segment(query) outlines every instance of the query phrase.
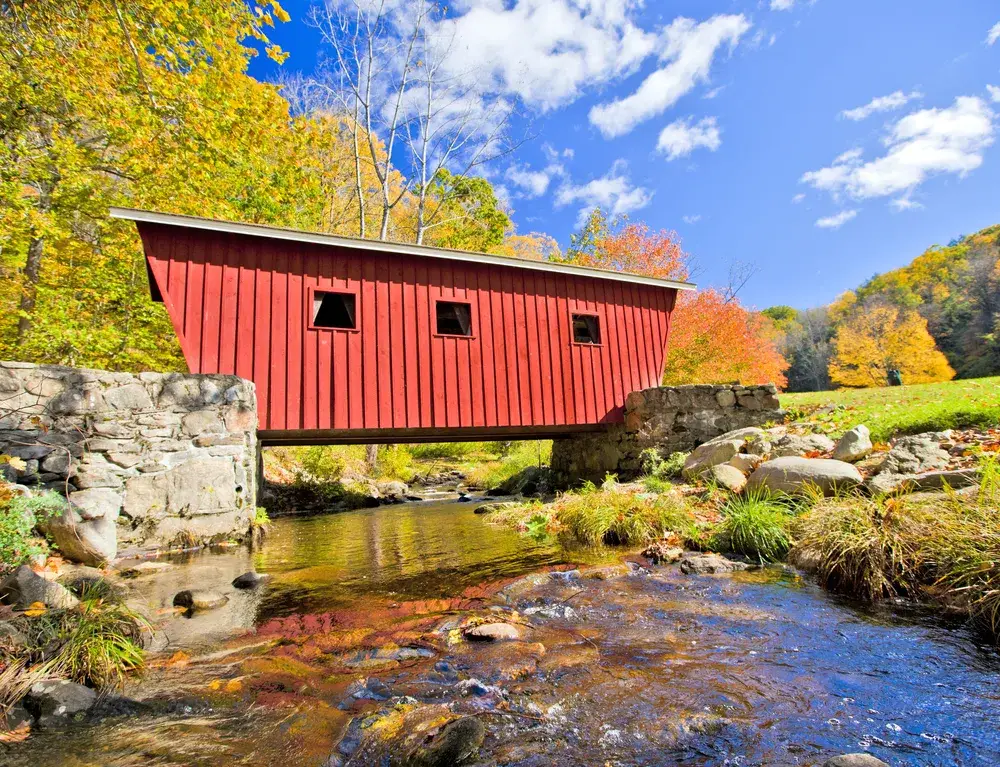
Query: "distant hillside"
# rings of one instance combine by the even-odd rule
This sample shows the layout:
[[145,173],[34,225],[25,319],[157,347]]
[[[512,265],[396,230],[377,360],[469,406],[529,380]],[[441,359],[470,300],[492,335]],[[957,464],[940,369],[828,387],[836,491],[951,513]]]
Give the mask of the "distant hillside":
[[831,356],[837,354],[835,339],[840,325],[876,307],[895,307],[903,314],[917,312],[926,322],[927,330],[959,378],[974,378],[1000,374],[1000,224],[958,239],[946,246],[933,246],[904,267],[874,277],[858,288],[840,297],[830,306],[801,312],[787,307],[773,307],[764,312],[773,320],[781,335],[783,352],[791,365],[788,376],[790,391],[808,391],[830,388],[829,367]]

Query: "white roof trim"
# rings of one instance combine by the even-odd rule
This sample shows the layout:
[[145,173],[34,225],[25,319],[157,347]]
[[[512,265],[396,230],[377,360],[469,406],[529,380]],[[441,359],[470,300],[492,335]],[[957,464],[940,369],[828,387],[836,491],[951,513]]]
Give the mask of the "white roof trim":
[[168,214],[135,209],[112,207],[109,215],[114,218],[141,222],[315,244],[336,246],[353,249],[487,264],[601,279],[685,290],[695,290],[696,286],[691,283],[649,277],[611,270],[542,261],[393,242],[377,241],[254,224],[236,223],[183,215]]

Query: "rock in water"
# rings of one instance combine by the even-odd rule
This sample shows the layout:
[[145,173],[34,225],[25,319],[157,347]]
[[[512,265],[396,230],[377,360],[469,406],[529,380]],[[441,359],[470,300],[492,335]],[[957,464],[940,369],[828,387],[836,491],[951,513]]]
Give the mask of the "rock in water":
[[427,743],[419,746],[412,752],[406,762],[409,767],[453,767],[469,759],[479,751],[485,739],[486,731],[484,725],[474,717],[463,717],[449,723]]
[[870,431],[865,425],[859,425],[848,431],[842,436],[833,449],[832,459],[852,463],[860,460],[870,454],[873,448],[870,436]]
[[745,563],[732,561],[714,553],[698,554],[682,559],[680,566],[681,571],[686,574],[715,574],[735,572],[750,569]]
[[507,641],[520,639],[521,633],[519,629],[515,626],[507,623],[489,623],[475,626],[465,629],[464,635],[467,639],[475,641]]
[[647,547],[641,555],[654,564],[672,564],[680,560],[684,554],[684,550],[678,547],[668,546],[661,542],[656,542]]
[[835,490],[848,490],[861,484],[863,479],[858,469],[851,464],[830,459],[813,459],[794,457],[782,457],[761,464],[750,477],[747,487],[752,490],[757,489],[764,489],[771,492],[792,494],[804,492],[810,486],[816,487],[826,495],[832,495]]
[[9,603],[24,609],[37,601],[51,608],[72,608],[79,604],[79,600],[66,588],[37,574],[28,565],[22,565],[0,584],[0,596]]
[[250,571],[239,576],[233,580],[231,585],[238,589],[252,589],[270,580],[271,576]]
[[97,701],[97,694],[94,690],[67,680],[47,680],[33,685],[25,699],[25,708],[42,724],[56,719],[67,718],[88,711]]
[[208,610],[220,607],[228,602],[228,597],[212,591],[202,590],[185,590],[176,594],[173,600],[174,607],[181,607],[193,610]]
[[740,470],[733,466],[728,464],[720,464],[712,467],[706,474],[705,477],[733,493],[738,494],[743,490],[747,482],[747,478]]
[[869,754],[863,753],[855,753],[834,757],[824,762],[823,767],[891,767],[887,763]]

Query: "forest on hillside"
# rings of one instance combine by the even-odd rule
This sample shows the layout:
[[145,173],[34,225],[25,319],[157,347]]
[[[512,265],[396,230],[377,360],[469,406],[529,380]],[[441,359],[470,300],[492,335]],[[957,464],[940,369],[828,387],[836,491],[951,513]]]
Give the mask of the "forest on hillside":
[[908,265],[874,277],[855,290],[843,294],[829,306],[804,311],[778,305],[763,312],[775,324],[779,347],[790,365],[787,374],[789,391],[822,391],[837,387],[884,386],[889,369],[900,370],[904,383],[923,383],[959,378],[977,378],[1000,374],[1000,224],[925,251]]
[[[272,28],[290,19],[277,0],[231,3],[171,0],[153,5],[119,0],[20,0],[0,5],[0,358],[121,370],[183,370],[185,365],[165,310],[151,301],[140,243],[132,225],[107,218],[112,205],[541,259],[552,259],[684,279],[690,262],[676,234],[595,211],[564,250],[547,234],[517,232],[509,205],[486,178],[490,165],[511,159],[529,137],[516,135],[511,119],[518,106],[480,89],[477,82],[443,77],[426,22],[446,10],[426,0],[415,0],[411,13],[389,17],[373,2],[363,14],[339,15],[337,4],[316,4],[305,18],[323,39],[322,65],[313,76],[290,76],[277,83],[258,82],[247,73],[252,57],[266,55],[281,63],[288,56],[267,37]],[[684,297],[678,306],[668,363],[671,383],[784,381],[785,361],[778,352],[769,320],[739,303],[737,287],[723,286]],[[358,59],[357,50],[374,51],[374,64]]]

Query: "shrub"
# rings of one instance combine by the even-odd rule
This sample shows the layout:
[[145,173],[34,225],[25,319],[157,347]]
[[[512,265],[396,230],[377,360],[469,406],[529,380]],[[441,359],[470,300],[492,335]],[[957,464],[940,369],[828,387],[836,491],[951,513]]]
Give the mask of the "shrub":
[[661,494],[669,491],[674,486],[668,481],[656,476],[647,476],[642,479],[642,481],[644,488],[647,492]]
[[376,478],[381,479],[398,480],[409,483],[413,478],[414,472],[412,466],[413,460],[412,455],[407,445],[379,445]]
[[711,540],[711,547],[742,555],[764,562],[776,561],[785,556],[792,544],[788,529],[792,518],[791,509],[787,503],[774,499],[764,492],[752,491],[742,496],[731,496],[721,508],[722,519]]
[[451,443],[427,443],[410,445],[409,450],[413,458],[419,460],[444,459],[460,459],[486,451],[498,455],[488,447],[494,443],[470,442],[453,442]]
[[655,448],[648,448],[640,454],[640,465],[645,475],[664,480],[681,476],[684,464],[689,454],[681,452],[676,452],[664,459]]
[[13,496],[8,486],[2,485],[0,489],[0,570],[12,570],[34,555],[47,553],[47,546],[44,540],[36,537],[33,531],[38,522],[62,512],[65,506],[65,500],[57,493],[49,492],[33,496]]

